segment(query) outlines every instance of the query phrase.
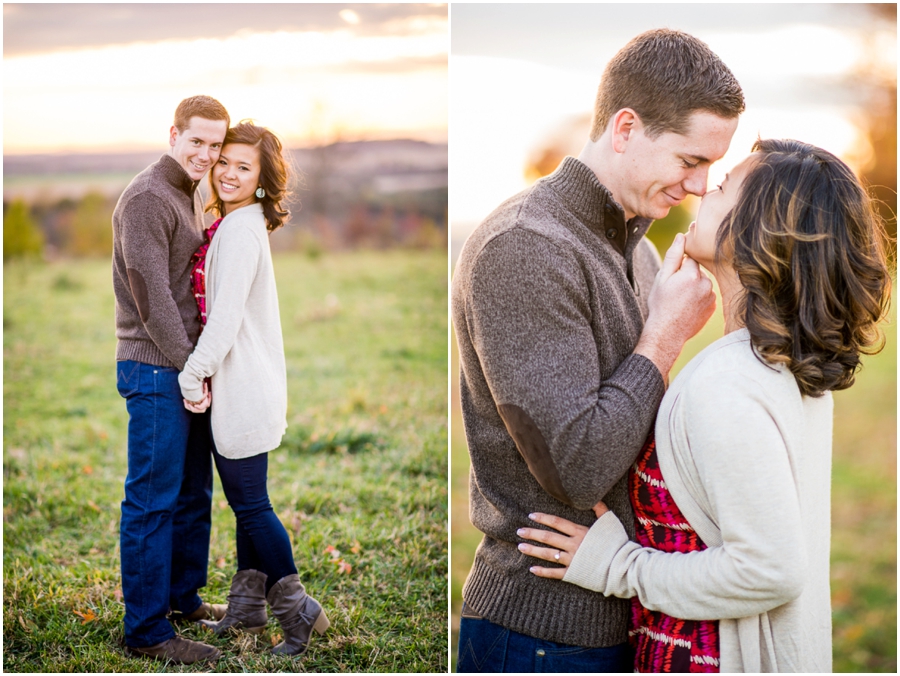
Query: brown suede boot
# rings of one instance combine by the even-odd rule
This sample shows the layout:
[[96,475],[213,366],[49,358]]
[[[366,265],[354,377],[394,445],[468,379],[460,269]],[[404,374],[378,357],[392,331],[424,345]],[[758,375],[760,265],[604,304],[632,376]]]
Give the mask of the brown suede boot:
[[169,660],[176,663],[185,664],[191,664],[201,661],[215,662],[222,653],[214,647],[200,642],[196,642],[177,635],[168,640],[153,646],[137,648],[126,646],[124,651],[130,656],[144,656],[162,660]]
[[172,613],[172,617],[173,621],[177,622],[181,621],[196,622],[203,620],[211,619],[218,620],[222,619],[225,615],[227,608],[226,604],[215,604],[202,602],[200,606],[189,615],[182,615],[178,613]]
[[265,630],[268,620],[266,609],[265,584],[267,576],[259,570],[243,570],[237,572],[232,579],[231,587],[228,597],[227,611],[220,621],[201,620],[201,624],[211,629],[219,636],[230,628],[239,629],[251,633],[258,634]]
[[281,579],[273,586],[268,595],[267,600],[280,624],[284,634],[284,640],[271,651],[276,654],[300,655],[306,651],[312,630],[322,635],[330,625],[322,606],[314,599],[306,594],[305,590],[296,573]]

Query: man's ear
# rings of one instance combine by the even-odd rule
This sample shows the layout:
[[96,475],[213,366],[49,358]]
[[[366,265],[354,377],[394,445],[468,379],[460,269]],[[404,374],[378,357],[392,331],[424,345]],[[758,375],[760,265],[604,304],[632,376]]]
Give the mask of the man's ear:
[[170,146],[174,147],[177,138],[178,130],[174,124],[170,129],[170,135],[169,142]]
[[626,108],[618,110],[611,120],[612,131],[611,137],[613,150],[618,153],[624,153],[628,143],[641,126],[641,121],[634,109]]

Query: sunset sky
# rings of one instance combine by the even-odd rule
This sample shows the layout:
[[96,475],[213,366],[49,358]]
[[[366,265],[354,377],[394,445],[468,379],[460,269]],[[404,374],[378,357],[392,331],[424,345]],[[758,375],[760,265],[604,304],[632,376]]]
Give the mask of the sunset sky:
[[646,30],[665,27],[687,31],[705,41],[731,69],[743,87],[747,105],[727,155],[711,169],[709,184],[714,185],[747,154],[756,137],[795,138],[824,147],[852,163],[862,161],[868,149],[860,144],[859,115],[865,92],[853,79],[862,72],[896,73],[896,32],[875,21],[870,9],[862,5],[792,4],[656,4],[627,4],[503,5],[455,4],[452,11],[451,78],[450,213],[455,240],[463,236],[501,202],[529,185],[523,172],[530,155],[556,138],[569,145],[569,153],[577,155],[587,138],[590,115],[600,77],[607,62],[628,40]]
[[201,93],[216,97],[225,105],[234,121],[249,117],[273,129],[291,145],[306,145],[342,139],[407,138],[446,142],[448,118],[448,21],[446,5],[262,4],[3,4],[4,153],[131,150],[164,147],[175,108],[182,98]]

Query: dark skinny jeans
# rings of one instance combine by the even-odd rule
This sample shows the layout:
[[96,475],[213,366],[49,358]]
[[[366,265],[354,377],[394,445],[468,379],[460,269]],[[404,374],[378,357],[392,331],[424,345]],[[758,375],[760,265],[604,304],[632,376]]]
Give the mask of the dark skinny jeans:
[[248,569],[259,570],[267,575],[266,596],[274,585],[285,576],[297,573],[289,537],[283,525],[274,512],[267,493],[267,477],[268,453],[262,453],[247,458],[233,459],[226,458],[219,454],[213,441],[213,455],[227,500],[236,517],[237,567],[239,571]]

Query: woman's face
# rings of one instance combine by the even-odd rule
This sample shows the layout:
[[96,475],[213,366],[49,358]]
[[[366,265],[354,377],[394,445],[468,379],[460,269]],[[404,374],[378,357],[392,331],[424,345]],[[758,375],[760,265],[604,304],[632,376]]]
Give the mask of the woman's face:
[[260,168],[260,155],[258,149],[251,145],[234,143],[223,146],[218,161],[212,171],[212,184],[219,198],[225,205],[224,209],[226,214],[255,202],[255,192],[259,186]]
[[729,172],[722,183],[716,189],[706,193],[702,199],[696,221],[689,226],[685,244],[685,251],[688,255],[706,268],[712,270],[715,257],[716,235],[726,215],[735,205],[744,179],[756,163],[756,154],[751,154]]

